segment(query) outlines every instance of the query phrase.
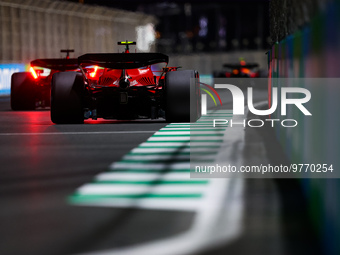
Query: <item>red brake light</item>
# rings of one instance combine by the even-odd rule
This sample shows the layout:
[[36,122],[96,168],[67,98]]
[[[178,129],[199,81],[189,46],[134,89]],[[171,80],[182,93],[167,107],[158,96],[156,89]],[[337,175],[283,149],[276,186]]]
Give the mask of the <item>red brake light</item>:
[[90,73],[90,77],[94,78],[96,75],[96,71],[97,73],[98,66],[95,66],[94,71]]
[[259,77],[259,73],[257,72],[253,73],[250,73],[250,77],[252,78],[256,78]]
[[234,75],[238,75],[239,74],[239,70],[238,69],[234,69],[233,72]]
[[241,72],[245,74],[249,74],[250,72],[251,71],[247,68],[243,68],[242,67]]
[[39,78],[38,77],[37,73],[36,72],[33,67],[30,67],[30,71],[32,75],[34,78],[35,79]]

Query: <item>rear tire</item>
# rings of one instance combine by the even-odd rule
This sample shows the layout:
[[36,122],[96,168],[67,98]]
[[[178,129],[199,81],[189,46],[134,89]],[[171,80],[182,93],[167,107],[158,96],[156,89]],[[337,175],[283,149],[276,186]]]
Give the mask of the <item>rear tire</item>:
[[35,89],[35,84],[30,73],[28,72],[17,72],[19,73],[14,73],[11,78],[11,95],[10,93],[11,101],[11,106],[12,110],[34,110],[35,108],[35,93],[36,93]]
[[51,119],[53,123],[58,124],[80,124],[84,123],[84,112],[83,108],[82,99],[84,87],[84,83],[83,79],[82,74],[75,72],[60,72],[53,75],[52,79],[51,90]]
[[165,100],[165,114],[167,122],[194,122],[201,117],[201,96],[198,83],[190,79],[198,78],[198,72],[193,70],[185,70],[183,71],[175,71],[167,73],[165,79],[165,86],[164,90]]

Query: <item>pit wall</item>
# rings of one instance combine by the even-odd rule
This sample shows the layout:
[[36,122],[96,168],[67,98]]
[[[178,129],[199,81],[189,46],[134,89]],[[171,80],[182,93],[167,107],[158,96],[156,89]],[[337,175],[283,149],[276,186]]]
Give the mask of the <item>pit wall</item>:
[[[326,1],[319,13],[313,18],[309,24],[275,44],[268,53],[269,77],[276,78],[340,78],[340,1]],[[291,129],[276,126],[276,135],[290,161],[294,163],[328,163],[332,161],[334,165],[340,166],[340,123],[339,119],[340,101],[340,83],[332,86],[325,85],[313,86],[306,84],[291,84],[287,86],[300,86],[310,90],[312,98],[308,109],[313,114],[312,118],[304,115],[297,108],[291,111],[283,118],[277,114],[272,118],[283,119],[296,119],[299,123],[298,127]],[[308,201],[309,211],[314,227],[322,242],[323,254],[340,254],[340,179],[312,179],[302,178],[301,183]],[[280,90],[281,85],[276,83],[273,78],[268,90],[273,86]],[[333,171],[340,171],[339,167]]]

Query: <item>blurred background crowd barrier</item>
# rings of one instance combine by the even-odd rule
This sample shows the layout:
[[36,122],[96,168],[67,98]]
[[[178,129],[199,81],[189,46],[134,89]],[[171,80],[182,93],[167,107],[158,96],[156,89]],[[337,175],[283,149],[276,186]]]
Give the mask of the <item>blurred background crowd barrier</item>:
[[[291,162],[298,163],[330,163],[340,166],[340,137],[338,129],[340,124],[339,117],[340,102],[339,98],[340,92],[340,86],[339,79],[330,78],[340,78],[340,0],[306,0],[296,1],[288,0],[273,0],[270,5],[271,35],[275,43],[268,54],[269,70],[270,77],[275,78],[328,78],[324,80],[320,79],[310,82],[302,82],[305,80],[296,80],[295,84],[283,84],[287,86],[298,86],[307,88],[311,92],[312,96],[310,107],[313,117],[304,116],[297,108],[289,112],[287,118],[297,119],[300,123],[298,130],[292,132],[288,129],[276,126],[276,135]],[[301,179],[302,185],[309,203],[309,213],[323,243],[325,254],[340,254],[340,220],[339,216],[340,208],[340,179]],[[279,87],[283,85],[274,78],[271,85]],[[274,118],[283,118],[278,115]]]
[[62,1],[30,0],[0,0],[0,20],[1,24],[0,43],[0,59],[2,63],[15,62],[27,62],[37,58],[52,58],[61,56],[60,49],[70,48],[75,50],[75,55],[80,55],[91,52],[117,52],[118,48],[117,41],[124,40],[136,40],[137,35],[136,30],[141,27],[150,24],[152,25],[156,23],[156,19],[152,16],[141,13],[131,12],[116,9],[85,5]]
[[75,49],[74,57],[84,54],[92,52],[118,52],[117,41],[124,40],[138,40],[138,51],[149,51],[153,49],[155,41],[154,34],[152,28],[157,21],[154,16],[146,14],[96,6],[84,5],[77,3],[62,1],[30,0],[0,0],[0,94],[9,94],[10,84],[10,78],[12,73],[25,70],[25,66],[31,61],[38,58],[55,58],[66,57],[60,53],[60,49]]
[[266,49],[270,46],[268,4],[266,0],[244,3],[236,1],[213,2],[199,1],[159,1],[141,1],[133,0],[112,2],[106,7],[95,5],[102,1],[88,0],[84,1],[20,0],[0,0],[0,65],[0,93],[9,95],[10,77],[14,69],[7,64],[21,64],[20,72],[25,70],[25,66],[33,59],[42,58],[55,58],[64,57],[59,50],[66,48],[75,50],[74,57],[87,53],[96,52],[118,52],[116,42],[122,40],[137,40],[137,52],[157,51],[170,55],[170,66],[181,66],[185,69],[193,68],[199,71],[202,75],[211,77],[214,71],[220,71],[224,63],[237,63],[241,57],[247,61],[259,63],[262,72],[266,75],[267,66]]

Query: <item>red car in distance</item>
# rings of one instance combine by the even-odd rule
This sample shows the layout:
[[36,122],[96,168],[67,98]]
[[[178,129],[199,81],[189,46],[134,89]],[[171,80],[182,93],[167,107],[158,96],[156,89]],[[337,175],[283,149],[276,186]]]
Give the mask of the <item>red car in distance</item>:
[[239,63],[231,63],[225,64],[223,65],[224,69],[224,70],[219,71],[215,71],[213,75],[215,79],[216,78],[256,78],[260,77],[259,65],[256,63],[248,63],[242,58],[241,57]]
[[56,73],[67,71],[79,71],[77,58],[70,58],[69,53],[75,51],[67,49],[65,50],[61,50],[61,52],[66,53],[66,58],[62,59],[37,59],[30,62],[29,72],[18,72],[13,74],[11,78],[11,91],[10,95],[11,99],[11,106],[12,110],[34,110],[40,107],[50,107],[50,96],[52,76]]

